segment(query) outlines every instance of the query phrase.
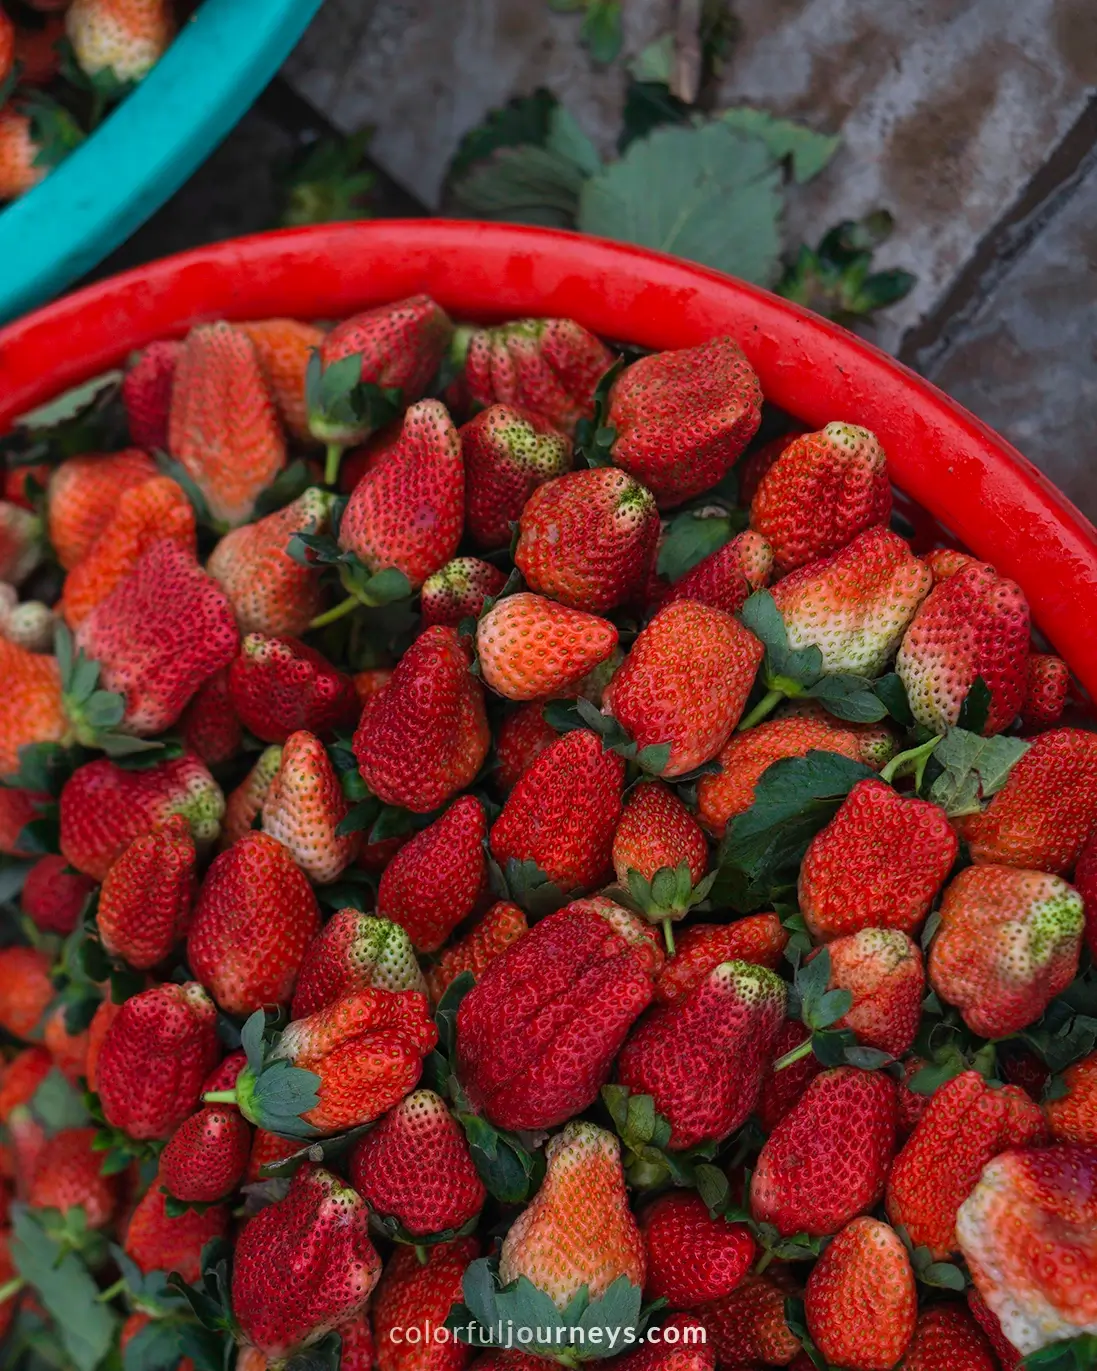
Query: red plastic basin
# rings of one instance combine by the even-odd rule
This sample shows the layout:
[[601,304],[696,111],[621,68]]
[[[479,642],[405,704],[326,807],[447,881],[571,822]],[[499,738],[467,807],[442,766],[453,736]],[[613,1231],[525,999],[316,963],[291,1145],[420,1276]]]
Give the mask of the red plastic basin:
[[1016,450],[944,394],[884,353],[841,328],[756,288],[704,268],[637,248],[563,232],[497,224],[391,220],[293,230],[238,239],[169,258],[78,292],[0,331],[0,433],[16,416],[122,360],[129,351],[159,337],[182,334],[194,321],[287,315],[330,319],[417,292],[427,292],[455,315],[484,320],[530,315],[569,315],[601,335],[657,349],[694,345],[718,333],[738,339],[757,371],[766,397],[813,429],[838,419],[870,427],[883,441],[895,483],[969,549],[1021,583],[1037,624],[1093,697],[1097,689],[1097,529]]

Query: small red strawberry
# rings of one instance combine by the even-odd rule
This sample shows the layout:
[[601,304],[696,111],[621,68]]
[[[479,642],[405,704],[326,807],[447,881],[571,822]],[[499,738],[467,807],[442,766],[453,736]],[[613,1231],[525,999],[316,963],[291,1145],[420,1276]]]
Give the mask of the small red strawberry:
[[759,381],[739,347],[728,337],[718,337],[698,347],[658,353],[637,360],[619,375],[611,387],[606,424],[615,430],[611,459],[651,489],[661,509],[672,507],[711,488],[731,469],[760,424],[762,396]]
[[7,1125],[14,1110],[31,1102],[39,1086],[53,1068],[52,1056],[47,1049],[39,1045],[21,1048],[10,1060],[0,1065],[0,1124]]
[[66,33],[80,68],[90,78],[106,73],[121,83],[141,81],[163,55],[175,35],[175,22],[172,7],[166,0],[73,0],[66,13]]
[[713,1371],[716,1366],[716,1351],[708,1343],[706,1330],[694,1314],[673,1314],[661,1324],[655,1340],[643,1342],[613,1360],[614,1371]]
[[47,168],[39,160],[44,149],[37,135],[32,116],[10,103],[0,109],[0,203],[17,198],[34,188],[47,175]]
[[89,1035],[87,1030],[70,1033],[67,1024],[67,1007],[63,1001],[58,1001],[48,1012],[43,1028],[43,1040],[52,1057],[54,1064],[73,1085],[79,1085],[82,1077],[86,1077]]
[[931,548],[921,558],[932,571],[934,585],[946,580],[958,572],[980,565],[977,558],[956,549],[944,547]]
[[17,1038],[26,1039],[36,1035],[44,1016],[54,996],[54,987],[50,977],[50,959],[38,949],[14,944],[0,950],[0,1027]]
[[470,1348],[453,1337],[443,1339],[437,1336],[453,1304],[461,1299],[464,1274],[472,1261],[480,1254],[480,1244],[475,1237],[467,1237],[429,1247],[424,1264],[413,1247],[397,1246],[388,1259],[372,1305],[372,1315],[377,1364],[380,1371],[464,1371],[473,1356]]
[[243,742],[243,729],[232,703],[228,668],[222,668],[207,678],[193,696],[180,721],[180,728],[185,745],[208,766],[218,766],[236,757],[241,750]]
[[801,1345],[799,1339],[790,1331],[785,1318],[785,1304],[788,1292],[768,1276],[750,1275],[734,1291],[720,1299],[697,1307],[692,1312],[707,1332],[707,1344],[715,1350],[718,1366],[722,1368],[749,1368],[761,1362],[768,1366],[786,1366],[794,1362]]
[[189,1202],[207,1203],[226,1198],[235,1190],[245,1172],[251,1145],[251,1130],[239,1112],[230,1106],[214,1106],[206,1105],[185,1120],[171,1138],[160,1157],[160,1181],[167,1192],[176,1199]]
[[[20,836],[27,824],[41,817],[45,805],[51,803],[51,797],[4,785],[0,787],[0,854],[25,858],[34,854],[20,847]],[[553,738],[559,736],[553,731]]]
[[913,1338],[898,1371],[997,1371],[998,1365],[985,1336],[963,1304],[950,1302],[928,1306],[920,1312]]
[[571,693],[594,667],[609,659],[617,645],[618,628],[605,618],[560,604],[528,591],[505,597],[485,613],[477,625],[476,642],[481,672],[486,683],[505,697],[517,701],[542,700]]
[[261,830],[283,844],[301,869],[315,884],[331,884],[354,859],[360,843],[361,833],[339,834],[339,826],[351,809],[328,754],[318,738],[305,730],[290,734],[282,750],[281,764],[264,799]]
[[104,1176],[101,1171],[103,1155],[92,1148],[97,1129],[87,1128],[65,1128],[54,1134],[45,1144],[40,1154],[30,1185],[27,1201],[31,1209],[56,1209],[65,1215],[78,1206],[82,1210],[89,1229],[102,1229],[108,1225],[116,1212],[121,1196],[121,1179],[118,1175]]
[[1021,708],[1022,726],[1027,729],[1051,726],[1059,720],[1065,707],[1070,683],[1069,667],[1062,659],[1054,655],[1030,652],[1027,661],[1025,693]]
[[134,840],[111,867],[104,879],[95,917],[102,945],[110,955],[119,957],[138,970],[150,969],[165,959],[187,932],[196,888],[196,849],[186,817],[176,813],[150,832]]
[[647,1277],[644,1288],[645,1300],[665,1299],[671,1309],[690,1309],[709,1300],[719,1299],[737,1288],[749,1271],[757,1247],[747,1225],[727,1223],[722,1217],[712,1218],[700,1196],[691,1191],[676,1191],[660,1196],[644,1210],[639,1220],[647,1255]]
[[425,627],[435,624],[459,625],[465,618],[476,618],[481,614],[486,598],[497,596],[506,582],[506,573],[475,557],[456,557],[425,579],[421,593],[421,611]]
[[[774,1063],[790,1058],[780,1069],[771,1068],[764,1079],[756,1111],[763,1130],[771,1134],[802,1097],[809,1084],[824,1068],[810,1047],[812,1034],[799,1019],[787,1019],[778,1032],[773,1051]],[[800,1055],[794,1055],[797,1049],[804,1049]]]
[[67,459],[54,469],[47,490],[48,528],[50,542],[62,567],[69,571],[83,559],[115,512],[119,498],[127,490],[157,476],[157,468],[144,451],[132,448],[108,455],[87,454]]
[[509,792],[542,752],[560,736],[544,718],[542,701],[532,701],[506,716],[498,729],[495,739],[497,766],[496,775],[500,789],[504,795]]
[[68,936],[76,927],[89,894],[95,889],[95,883],[87,877],[70,869],[65,858],[58,855],[46,855],[37,860],[28,872],[21,892],[20,905],[22,911],[40,931]]
[[152,342],[139,352],[129,366],[122,384],[121,394],[129,425],[130,437],[134,444],[147,451],[167,450],[171,397],[176,366],[183,347],[181,342],[173,340]]
[[[708,865],[708,845],[699,824],[674,792],[659,781],[637,786],[630,795],[614,836],[612,856],[618,883],[640,904],[641,910],[651,922],[664,922],[665,930],[672,920],[681,919],[698,899],[693,889],[703,879]],[[658,877],[659,871],[669,872],[669,876]],[[667,930],[671,943],[674,936]]]
[[912,1342],[917,1316],[917,1298],[914,1274],[907,1251],[898,1235],[885,1224],[866,1216],[852,1220],[834,1239],[808,1277],[804,1299],[807,1327],[817,1348],[827,1361],[852,1371],[890,1371]]
[[676,582],[662,598],[661,603],[665,604],[682,599],[691,599],[731,614],[736,613],[751,593],[764,587],[769,583],[773,567],[773,552],[768,543],[760,534],[747,529],[715,552],[706,557]]
[[98,1092],[98,1059],[107,1034],[122,1007],[108,997],[101,1001],[94,1014],[88,1029],[87,1053],[85,1062],[87,1083],[89,1090]]
[[349,908],[338,911],[308,945],[298,976],[293,999],[291,1017],[295,1019],[306,1017],[344,997],[371,986],[392,991],[409,990],[424,991],[425,986],[408,933],[397,924]]
[[676,952],[666,961],[656,984],[654,999],[660,1003],[673,1003],[681,1000],[700,984],[720,964],[732,961],[748,962],[778,970],[788,941],[788,935],[776,914],[757,914],[726,924],[691,924],[677,939]]
[[851,1008],[834,1023],[834,1028],[851,1028],[860,1043],[899,1058],[912,1044],[919,1024],[925,985],[925,973],[920,949],[901,931],[885,928],[868,928],[834,940],[829,945],[831,972],[827,990],[847,990],[852,996]]
[[1086,1057],[1070,1066],[1063,1073],[1063,1094],[1045,1102],[1044,1110],[1051,1132],[1057,1141],[1097,1147],[1097,1052]]
[[467,481],[467,529],[478,546],[491,552],[511,545],[511,524],[518,522],[527,501],[537,487],[569,470],[572,462],[571,445],[566,437],[539,416],[500,404],[492,404],[461,427],[460,434]]
[[436,1003],[441,999],[447,988],[463,971],[470,971],[478,981],[489,963],[528,931],[525,914],[519,907],[506,901],[500,901],[493,905],[466,935],[443,950],[438,961],[428,974],[427,981],[432,1000]]
[[229,1211],[224,1204],[215,1204],[202,1210],[190,1209],[178,1217],[170,1217],[166,1210],[166,1196],[156,1177],[130,1216],[123,1243],[125,1253],[145,1274],[178,1272],[186,1283],[195,1283],[200,1279],[202,1251],[209,1242],[225,1236],[229,1223]]
[[251,830],[256,819],[261,813],[262,807],[274,778],[281,765],[282,750],[280,746],[270,746],[262,752],[246,777],[229,796],[225,804],[225,813],[222,827],[220,845],[222,852]]
[[186,960],[226,1013],[247,1015],[266,1004],[287,1004],[309,940],[319,929],[320,920],[315,895],[287,848],[266,833],[249,832],[214,860],[204,880],[188,935]]
[[62,682],[57,660],[54,656],[30,652],[0,635],[0,677],[5,685],[0,699],[0,777],[16,775],[20,766],[19,749],[32,744],[60,742],[70,737],[70,727],[62,705]]
[[314,350],[324,344],[325,332],[311,324],[288,318],[271,318],[259,321],[243,323],[238,326],[250,339],[255,349],[262,372],[282,423],[292,436],[302,442],[309,442],[312,436],[309,428],[306,398],[306,378],[309,362]]
[[249,633],[242,641],[240,652],[230,665],[229,686],[233,706],[244,726],[263,741],[284,743],[295,731],[306,730],[324,738],[336,729],[354,724],[360,708],[352,680],[332,665],[319,651],[293,638],[269,637],[260,633]]

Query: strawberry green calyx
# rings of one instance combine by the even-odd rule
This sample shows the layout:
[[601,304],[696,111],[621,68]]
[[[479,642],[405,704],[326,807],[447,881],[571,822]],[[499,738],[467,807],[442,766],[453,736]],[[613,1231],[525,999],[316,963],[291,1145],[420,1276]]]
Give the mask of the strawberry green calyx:
[[673,956],[675,951],[673,924],[683,919],[688,912],[705,900],[717,874],[716,870],[711,872],[694,885],[689,862],[684,860],[675,867],[660,867],[649,880],[633,867],[626,874],[627,892],[621,892],[622,902],[640,912],[649,923],[662,925],[668,956]]
[[257,1010],[247,1020],[241,1032],[241,1042],[249,1062],[238,1077],[234,1089],[207,1092],[202,1098],[205,1104],[235,1104],[247,1120],[268,1132],[287,1137],[312,1138],[321,1132],[300,1117],[318,1104],[320,1079],[315,1073],[290,1065],[286,1060],[271,1060],[268,1046],[264,1041],[266,1018],[263,1010]]
[[86,747],[100,748],[112,757],[153,750],[162,750],[163,744],[130,736],[117,730],[125,713],[125,701],[122,695],[99,688],[101,670],[99,662],[87,658],[82,649],[76,649],[71,632],[65,624],[59,622],[55,629],[55,650],[61,677],[62,705],[70,726],[72,739]]

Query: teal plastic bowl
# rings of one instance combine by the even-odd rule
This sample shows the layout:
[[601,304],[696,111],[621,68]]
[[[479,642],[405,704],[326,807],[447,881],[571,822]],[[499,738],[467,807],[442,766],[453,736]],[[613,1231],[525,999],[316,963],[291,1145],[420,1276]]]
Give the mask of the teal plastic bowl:
[[204,0],[149,76],[110,115],[93,135],[33,190],[0,212],[0,323],[43,302],[94,267],[165,202],[228,133],[274,75],[319,8],[323,0]]

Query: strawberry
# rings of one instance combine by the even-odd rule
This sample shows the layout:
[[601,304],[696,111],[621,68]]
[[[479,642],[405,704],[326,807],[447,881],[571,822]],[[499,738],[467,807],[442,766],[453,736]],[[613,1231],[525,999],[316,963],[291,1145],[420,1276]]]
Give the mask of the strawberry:
[[264,799],[261,830],[283,844],[304,873],[316,884],[331,884],[353,860],[360,842],[360,833],[339,834],[339,825],[351,810],[332,763],[321,741],[306,730],[291,734],[283,747],[281,764]]
[[362,704],[380,691],[391,680],[393,673],[392,669],[386,668],[371,668],[354,674],[353,679],[357,696]]
[[176,813],[150,832],[134,840],[107,872],[101,890],[95,918],[104,950],[139,970],[149,970],[165,959],[187,932],[196,888],[196,849],[186,817]]
[[675,1314],[662,1323],[656,1336],[657,1340],[642,1343],[615,1359],[613,1363],[614,1371],[714,1371],[716,1364],[715,1349],[707,1344],[706,1330],[693,1314]]
[[678,938],[675,954],[667,959],[656,983],[654,997],[657,1003],[673,1003],[681,1000],[700,984],[720,964],[731,961],[749,962],[776,970],[780,965],[789,938],[776,914],[757,914],[726,924],[692,924]]
[[381,1273],[381,1262],[368,1236],[368,1210],[359,1195],[333,1173],[307,1163],[296,1172],[285,1199],[267,1207],[250,1220],[237,1239],[232,1274],[232,1307],[245,1340],[275,1361],[316,1342],[362,1310]]
[[617,1079],[634,1093],[652,1095],[656,1109],[671,1124],[670,1150],[684,1150],[705,1142],[720,1142],[743,1124],[754,1109],[786,1009],[786,985],[774,971],[743,961],[718,964],[683,1000],[654,1008],[632,1031],[617,1060]]
[[572,1122],[550,1140],[545,1150],[546,1172],[537,1194],[510,1227],[502,1243],[498,1276],[503,1287],[523,1276],[563,1311],[584,1285],[591,1301],[598,1300],[615,1281],[624,1276],[632,1286],[643,1286],[647,1269],[643,1238],[629,1208],[617,1137],[588,1122]]
[[495,403],[478,414],[459,429],[467,482],[467,528],[476,545],[487,550],[500,550],[511,545],[511,524],[517,523],[529,498],[538,486],[569,471],[572,462],[571,443],[540,416]]
[[803,1095],[808,1085],[824,1068],[809,1046],[801,1055],[794,1055],[796,1050],[811,1042],[812,1034],[799,1019],[790,1019],[785,1021],[778,1031],[773,1050],[773,1061],[782,1061],[787,1055],[791,1058],[779,1069],[772,1067],[764,1078],[756,1111],[760,1123],[767,1134],[772,1133]]
[[246,1184],[253,1184],[267,1178],[262,1173],[262,1167],[273,1165],[297,1153],[301,1146],[301,1139],[294,1137],[283,1137],[260,1128],[255,1128],[247,1167],[244,1179]]
[[847,990],[852,996],[851,1008],[833,1024],[836,1029],[850,1028],[860,1043],[899,1058],[912,1044],[918,1027],[925,984],[925,973],[920,949],[901,931],[884,928],[868,928],[834,940],[829,945],[831,972],[827,990]]
[[171,398],[176,366],[184,345],[174,339],[149,343],[131,362],[122,383],[121,396],[126,411],[131,441],[146,451],[167,450]]
[[509,792],[542,752],[559,738],[559,734],[544,718],[542,701],[532,701],[506,716],[496,732],[495,747],[497,763],[496,777],[501,791],[505,794]]
[[745,1224],[730,1224],[721,1217],[713,1219],[699,1195],[691,1191],[673,1191],[654,1200],[639,1217],[647,1254],[647,1276],[643,1292],[646,1300],[665,1299],[672,1309],[690,1309],[709,1300],[719,1299],[737,1288],[749,1271],[756,1250],[754,1240]]
[[15,35],[15,26],[5,12],[0,11],[0,85],[5,85],[11,72],[14,61]]
[[504,869],[510,861],[535,863],[562,892],[569,893],[596,886],[610,868],[613,833],[620,818],[624,763],[619,755],[604,750],[601,739],[586,730],[572,730],[543,751],[514,787],[491,830],[490,845],[494,858]]
[[209,844],[218,837],[225,798],[205,766],[194,756],[185,754],[140,770],[126,770],[105,758],[80,766],[65,784],[60,797],[60,850],[71,866],[101,882],[113,864],[134,840],[178,813],[187,819],[196,845]]
[[225,1012],[248,1015],[265,1004],[287,1004],[307,945],[320,927],[318,904],[308,881],[285,846],[266,833],[249,832],[214,860],[203,883],[187,939],[187,962]]
[[941,999],[957,1007],[971,1031],[987,1038],[1008,1037],[1037,1021],[1053,998],[1062,993],[1077,974],[1084,927],[1082,897],[1060,878],[1043,873],[996,866],[965,868],[946,889],[940,912],[941,926],[931,946],[928,969],[931,985]]
[[589,332],[571,319],[525,319],[457,334],[456,344],[466,345],[464,380],[472,401],[485,408],[500,403],[534,415],[570,438],[579,420],[593,417],[596,385],[613,361],[613,354]]
[[223,322],[195,326],[187,336],[175,370],[169,422],[169,450],[201,492],[215,525],[233,527],[250,521],[257,498],[285,466],[286,454],[284,439],[253,343],[243,331]]
[[242,323],[238,326],[250,339],[255,349],[261,370],[282,424],[293,437],[304,443],[311,439],[306,399],[306,373],[312,352],[321,346],[325,336],[323,331],[311,324],[288,318],[271,318],[259,321]]
[[189,1202],[208,1203],[225,1198],[235,1190],[245,1172],[251,1145],[251,1131],[240,1113],[232,1107],[207,1105],[186,1119],[173,1135],[160,1157],[160,1180],[166,1191],[176,1199]]
[[65,859],[58,855],[46,855],[37,860],[27,873],[20,899],[21,910],[40,931],[65,936],[73,932],[79,920],[88,897],[95,887],[95,883],[85,876],[70,869]]
[[497,596],[506,582],[506,573],[475,557],[456,557],[429,576],[423,584],[421,594],[421,611],[425,628],[435,624],[459,625],[465,618],[476,618],[482,613],[486,598]]
[[652,493],[626,473],[610,466],[572,472],[542,484],[531,494],[521,514],[513,561],[532,590],[575,609],[601,613],[640,598],[652,563],[659,531],[659,518]]
[[155,477],[121,493],[115,511],[83,558],[66,577],[59,608],[67,624],[74,630],[134,571],[153,544],[166,539],[175,545],[191,561],[197,552],[194,511],[179,485],[168,477]]
[[[102,687],[123,696],[126,707],[120,726],[140,736],[151,736],[173,725],[204,679],[234,659],[240,641],[232,612],[220,588],[198,565],[192,553],[165,539],[151,543],[131,571],[90,613],[76,632],[75,645],[100,665]],[[70,695],[69,712],[75,723],[81,716]]]
[[228,668],[222,668],[208,677],[196,691],[180,720],[180,728],[185,746],[208,766],[218,766],[235,758],[241,750],[243,742],[243,728],[232,704]]
[[463,971],[470,971],[478,981],[489,963],[528,931],[525,914],[518,906],[506,901],[501,901],[492,905],[477,924],[461,939],[452,943],[442,951],[437,963],[428,973],[427,982],[432,1000],[437,1003],[441,999],[447,988]]
[[47,168],[38,161],[43,149],[35,135],[34,124],[31,116],[16,109],[15,105],[9,104],[0,109],[0,203],[17,198],[35,187],[47,175]]
[[481,672],[486,683],[505,697],[517,701],[539,700],[571,693],[594,667],[609,658],[617,645],[618,630],[610,621],[584,611],[567,607],[531,592],[520,592],[501,599],[478,621],[476,643]]
[[617,376],[610,391],[606,424],[615,430],[611,459],[651,489],[662,510],[681,503],[716,485],[732,467],[760,424],[762,395],[758,379],[739,347],[728,337],[717,337],[698,347],[658,353],[639,359]]
[[642,921],[606,899],[578,900],[544,919],[488,963],[475,987],[463,999],[456,1018],[458,1075],[473,1105],[499,1127],[515,1129],[551,1128],[568,1120],[594,1102],[633,1021],[648,1004],[662,959],[655,937]]
[[215,1204],[201,1210],[189,1209],[177,1218],[169,1216],[166,1209],[167,1197],[157,1176],[132,1212],[122,1245],[126,1254],[144,1274],[178,1272],[185,1283],[195,1283],[200,1279],[202,1251],[209,1242],[225,1236],[230,1215],[224,1204]]
[[839,727],[855,736],[859,744],[859,760],[876,770],[881,770],[900,750],[899,737],[889,722],[863,723],[844,721],[840,724],[819,701],[805,696],[801,696],[784,701],[781,710],[781,719],[796,717],[829,724],[832,727]]
[[697,1307],[692,1312],[706,1330],[708,1344],[715,1350],[719,1368],[736,1368],[762,1362],[767,1365],[786,1366],[793,1362],[800,1348],[800,1341],[790,1330],[785,1319],[786,1292],[768,1276],[750,1275],[734,1291],[720,1299]]
[[411,990],[424,992],[425,985],[409,936],[398,924],[348,908],[337,911],[307,947],[299,972],[292,1002],[291,1018],[296,1019],[307,1017],[349,995],[372,986],[391,991]]
[[35,1172],[31,1179],[27,1202],[32,1209],[57,1209],[64,1215],[76,1207],[81,1208],[89,1229],[104,1229],[113,1218],[121,1197],[121,1176],[101,1174],[102,1154],[93,1148],[96,1131],[94,1127],[61,1129],[46,1142],[40,1154]]
[[461,1299],[464,1273],[481,1250],[477,1238],[467,1237],[428,1248],[425,1263],[419,1259],[414,1248],[399,1245],[388,1259],[373,1302],[372,1313],[377,1363],[381,1371],[463,1371],[472,1357],[471,1349],[454,1338],[441,1339],[438,1335],[453,1304]]
[[490,739],[481,684],[471,675],[469,650],[454,628],[438,625],[425,629],[400,660],[388,685],[366,702],[352,745],[362,777],[372,792],[385,803],[399,805],[419,813],[429,813],[472,782],[487,755]]
[[931,568],[935,585],[960,572],[975,566],[984,565],[976,558],[959,550],[945,547],[931,548],[921,559]]
[[236,789],[231,792],[225,804],[225,813],[220,845],[223,852],[251,830],[254,822],[260,814],[271,785],[281,766],[282,750],[280,746],[270,746],[261,753],[248,774]]
[[913,1337],[917,1316],[917,1299],[914,1274],[907,1251],[897,1234],[888,1226],[870,1217],[855,1218],[839,1233],[816,1264],[807,1281],[804,1300],[807,1327],[819,1351],[827,1361],[851,1371],[889,1371],[904,1354]]
[[50,979],[50,960],[43,952],[31,947],[14,945],[0,949],[0,1028],[18,1038],[28,1038],[35,1034],[54,995],[54,988]]
[[1046,1148],[1021,1148],[1004,1152],[986,1166],[977,1185],[959,1209],[956,1228],[960,1246],[979,1294],[999,1321],[1005,1337],[1021,1353],[1028,1354],[1061,1340],[1097,1332],[1097,1151],[1069,1144]]
[[422,400],[407,410],[399,439],[356,485],[340,521],[338,539],[341,548],[356,555],[371,574],[394,568],[403,574],[414,590],[455,555],[464,522],[464,472],[459,435],[445,407],[437,400]]
[[78,1085],[87,1072],[88,1031],[70,1033],[67,1024],[67,1005],[59,1000],[48,1013],[43,1028],[43,1040],[51,1055],[54,1065],[64,1074],[71,1084]]
[[284,743],[292,733],[302,729],[323,737],[354,723],[360,708],[351,678],[335,668],[319,651],[293,638],[278,638],[255,632],[245,635],[238,655],[229,668],[229,688],[233,706],[244,726],[263,741]]
[[487,828],[483,807],[474,796],[462,796],[439,818],[409,841],[392,860],[381,876],[377,897],[377,913],[406,930],[417,953],[435,952],[443,945],[454,928],[472,912],[487,883],[487,868],[483,849]]
[[372,1371],[376,1363],[372,1329],[368,1312],[362,1312],[350,1320],[339,1325],[337,1331],[340,1336],[340,1371]]
[[0,580],[17,585],[22,583],[36,567],[42,558],[42,522],[36,515],[14,503],[0,500]]
[[352,1183],[377,1214],[395,1219],[414,1239],[457,1229],[477,1218],[487,1194],[476,1170],[464,1132],[439,1095],[429,1090],[419,1090],[405,1097],[354,1148],[349,1161]]
[[108,1032],[121,1010],[121,1005],[117,1005],[108,997],[98,1005],[88,1029],[87,1052],[85,1062],[85,1072],[89,1091],[98,1092],[98,1060]]
[[313,486],[282,509],[227,533],[211,552],[206,569],[227,595],[242,634],[257,632],[278,637],[293,637],[306,632],[313,618],[322,611],[324,600],[317,567],[299,564],[286,552],[294,533],[320,534],[326,531],[331,500],[330,493]]
[[62,706],[61,676],[56,657],[31,653],[0,635],[0,677],[4,682],[4,690],[0,700],[0,778],[19,772],[19,749],[32,744],[59,742],[69,737],[69,727]]
[[[637,786],[631,793],[614,836],[612,856],[618,883],[633,894],[646,917],[653,922],[664,921],[665,929],[673,919],[681,919],[697,899],[694,889],[704,876],[708,865],[708,846],[703,832],[694,817],[671,789],[659,781]],[[668,871],[677,883],[674,889],[666,876],[656,879],[660,871]]]
[[118,83],[141,81],[160,59],[175,36],[175,24],[171,5],[165,0],[73,0],[66,13],[66,32],[78,65],[89,78],[110,73]]
[[976,1322],[963,1305],[958,1303],[943,1303],[925,1307],[919,1314],[913,1338],[898,1371],[972,1371],[997,1371],[997,1362],[985,1337]]
[[51,804],[51,796],[40,794],[0,784],[0,853],[11,856],[28,857],[33,855],[30,851],[20,847],[20,836],[27,824],[41,817],[44,806]]
[[928,801],[904,797],[882,781],[867,779],[856,783],[832,820],[812,840],[802,862],[798,883],[800,910],[814,938],[825,941],[869,927],[892,928],[912,935],[925,918],[958,855],[958,839],[943,810]]
[[145,453],[137,449],[126,449],[109,455],[88,454],[64,460],[53,472],[47,490],[48,529],[50,542],[62,567],[70,571],[85,557],[113,515],[123,492],[159,475],[155,465]]
[[13,643],[34,653],[47,653],[53,648],[58,618],[56,612],[41,601],[25,601],[13,605],[2,617],[0,632]]
[[1097,1147],[1097,1053],[1092,1053],[1065,1069],[1062,1077],[1063,1093],[1044,1102],[1044,1111],[1052,1134],[1057,1141]]
[[773,552],[768,543],[760,534],[747,529],[703,559],[676,582],[662,598],[662,604],[684,599],[691,599],[731,614],[736,613],[751,593],[768,585],[773,567]]
[[803,1231],[817,1237],[835,1233],[854,1216],[872,1209],[881,1198],[895,1146],[896,1114],[896,1085],[888,1075],[841,1066],[815,1076],[793,1108],[774,1129],[761,1150],[751,1181],[750,1208],[756,1222],[773,1224],[783,1236]]
[[0,1125],[7,1125],[14,1110],[31,1102],[38,1087],[53,1068],[52,1056],[47,1049],[39,1045],[21,1048],[10,1061],[0,1063]]
[[777,571],[782,574],[836,552],[867,528],[888,525],[892,500],[885,453],[874,433],[848,423],[829,423],[822,431],[801,435],[786,446],[762,478],[750,503],[751,527],[766,538],[773,549]]
[[1046,1129],[1040,1111],[1017,1087],[992,1088],[974,1071],[965,1071],[940,1087],[928,1101],[927,1108],[893,1164],[887,1187],[886,1206],[890,1222],[907,1230],[914,1246],[926,1246],[936,1261],[946,1260],[957,1250],[956,1219],[958,1208],[974,1187],[985,1165],[1004,1148],[1041,1141]]
[[978,864],[1002,864],[1065,875],[1075,866],[1088,839],[1097,832],[1097,735],[1077,728],[1061,728],[1041,734],[1013,768],[984,811],[961,820],[961,833],[970,846],[972,860]]
[[1030,652],[1027,660],[1025,693],[1021,708],[1022,725],[1027,729],[1051,726],[1059,720],[1065,707],[1070,683],[1069,667],[1062,659],[1054,655]]
[[185,985],[165,984],[141,992],[126,1001],[110,1024],[97,1056],[96,1073],[97,1089],[106,1122],[137,1140],[166,1138],[196,1109],[203,1081],[221,1054],[216,1029],[216,1008],[201,985],[189,981]]

